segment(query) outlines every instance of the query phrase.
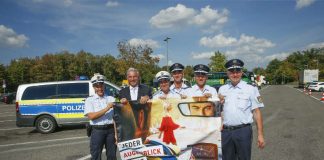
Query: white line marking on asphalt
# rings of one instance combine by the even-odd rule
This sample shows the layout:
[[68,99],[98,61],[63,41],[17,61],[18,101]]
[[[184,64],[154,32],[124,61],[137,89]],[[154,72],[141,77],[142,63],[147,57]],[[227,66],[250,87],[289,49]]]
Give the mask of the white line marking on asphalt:
[[4,114],[13,113],[15,112],[1,112],[0,115]]
[[77,144],[86,143],[88,142],[88,140],[86,141],[82,141],[70,143],[66,143],[56,144],[41,146],[33,147],[23,148],[17,149],[13,149],[5,151],[0,152],[0,154],[5,153],[16,152],[21,151],[25,151],[32,150],[41,149],[55,147],[60,146],[73,145]]
[[[320,99],[312,95],[309,96],[311,97],[319,101],[320,101]],[[300,89],[296,89],[297,90],[303,93],[304,91]],[[291,86],[287,86],[290,88],[295,89],[293,88]],[[305,94],[308,95],[308,93]]]
[[17,121],[15,120],[3,120],[5,121],[0,121],[0,123],[6,122]]
[[0,116],[1,118],[4,117],[12,117],[17,115],[7,115],[5,116]]
[[19,146],[22,145],[30,144],[39,143],[43,143],[55,141],[59,141],[72,140],[85,138],[89,138],[87,136],[83,136],[81,137],[74,137],[59,139],[55,139],[40,141],[35,141],[20,143],[8,144],[0,145],[0,147],[16,146],[19,145]]
[[[91,158],[91,154],[88,155],[83,157],[82,157],[76,160],[83,160],[90,159]],[[105,151],[107,150],[103,149],[102,153],[107,152]]]
[[0,129],[0,131],[4,131],[11,130],[24,129],[22,128],[7,128],[5,129]]

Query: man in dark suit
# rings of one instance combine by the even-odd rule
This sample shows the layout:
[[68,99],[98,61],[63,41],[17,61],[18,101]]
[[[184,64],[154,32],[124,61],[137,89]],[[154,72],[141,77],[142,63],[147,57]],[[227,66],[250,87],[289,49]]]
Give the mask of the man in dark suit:
[[123,88],[120,92],[120,101],[123,105],[124,104],[128,103],[128,101],[137,101],[141,104],[145,104],[152,96],[152,90],[148,86],[141,84],[139,84],[139,81],[140,75],[137,69],[133,68],[129,68],[127,72],[127,78],[129,85],[128,87]]
[[[127,119],[119,119],[120,124],[122,124],[118,129],[119,140],[123,140],[123,141],[135,138],[139,138],[140,136],[144,141],[148,133],[149,125],[148,127],[149,118],[149,114],[151,109],[150,107],[151,105],[147,103],[150,98],[151,100],[152,96],[152,92],[151,88],[145,85],[141,84],[139,84],[139,81],[140,75],[138,70],[134,68],[129,68],[127,72],[127,78],[129,85],[129,86],[122,89],[119,94],[120,102],[125,105],[129,103],[131,106],[132,110],[135,120],[135,126],[126,125],[125,121],[127,121]],[[122,132],[124,131],[130,132],[134,131],[134,135],[130,135],[129,133]]]

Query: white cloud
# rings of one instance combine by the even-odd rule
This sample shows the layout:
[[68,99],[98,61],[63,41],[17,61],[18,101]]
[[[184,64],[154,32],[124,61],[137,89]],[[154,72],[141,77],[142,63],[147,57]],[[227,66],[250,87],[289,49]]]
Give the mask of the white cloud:
[[45,0],[31,0],[36,3],[43,2]]
[[195,9],[186,7],[185,5],[181,4],[177,4],[177,6],[175,7],[170,7],[166,9],[161,10],[160,12],[151,18],[149,22],[153,26],[157,28],[169,28],[176,27],[178,28],[183,27],[187,25],[190,26],[190,25],[202,27],[208,27],[204,29],[204,32],[213,32],[220,29],[228,20],[229,13],[231,13],[226,9],[221,10],[223,11],[219,11],[215,9],[210,8],[210,6],[206,6],[205,8],[201,8],[200,11],[196,11]]
[[144,40],[142,39],[134,38],[128,41],[130,45],[135,46],[147,46],[153,49],[155,48],[159,48],[160,47],[157,41],[155,41],[151,39]]
[[213,37],[202,37],[200,40],[200,45],[205,46],[210,48],[214,48],[223,47],[232,46],[237,44],[237,39],[232,37],[226,37],[222,34],[218,34],[220,35],[216,35]]
[[246,36],[248,35],[242,34],[238,39],[234,37],[227,37],[222,34],[218,34],[220,35],[216,35],[213,37],[202,37],[200,40],[200,45],[211,48],[216,49],[222,48],[224,47],[228,47],[227,53],[231,55],[249,54],[253,53],[254,54],[259,54],[264,52],[266,48],[271,48],[275,46],[275,44],[268,40],[251,36]]
[[315,2],[315,0],[296,0],[296,9],[300,9],[311,5],[311,4]]
[[165,58],[166,57],[162,54],[157,54],[155,55],[151,55],[151,57],[155,58],[159,58],[160,60]]
[[204,8],[202,8],[200,14],[196,15],[191,21],[192,24],[201,25],[209,24],[211,23],[222,24],[227,22],[227,19],[229,12],[227,9],[225,9],[221,12],[217,11],[219,10],[214,10],[209,7],[211,6],[207,6]]
[[119,3],[116,1],[108,1],[106,4],[107,7],[115,7],[119,6]]
[[320,48],[324,47],[324,42],[321,42],[317,43],[313,43],[306,46],[306,49],[316,48]]
[[288,57],[291,53],[283,52],[281,53],[275,54],[266,56],[262,59],[265,61],[270,61],[275,59],[282,60],[283,60]]
[[207,32],[212,32],[217,30],[221,28],[223,24],[224,24],[228,21],[228,17],[230,12],[226,9],[224,9],[221,11],[215,10],[210,8],[210,6],[206,6],[206,7],[201,9],[201,12],[192,19],[190,20],[190,24],[194,24],[200,26],[209,26],[209,28],[204,31]]
[[65,7],[67,7],[71,6],[73,2],[71,1],[73,0],[64,0],[63,3]]
[[4,25],[0,25],[0,47],[22,47],[27,46],[26,42],[30,39],[23,34],[19,34],[21,35],[16,34],[14,30],[10,28],[5,27]]
[[178,3],[176,7],[170,7],[166,9],[162,10],[156,15],[151,18],[149,22],[155,27],[160,28],[169,28],[180,25],[185,24],[187,24],[189,19],[195,15],[195,10],[191,8],[187,8],[186,6]]
[[192,54],[192,59],[208,59],[215,54],[213,53],[215,52],[203,52],[201,53],[192,53],[191,56]]
[[208,59],[213,55],[215,50],[220,50],[221,53],[224,53],[227,59],[237,58],[242,59],[245,63],[247,68],[250,69],[255,66],[259,66],[266,63],[271,59],[274,59],[274,57],[281,58],[287,56],[283,54],[277,55],[273,55],[265,58],[265,49],[271,48],[276,45],[270,41],[266,39],[261,38],[257,38],[253,36],[249,36],[242,33],[239,38],[228,36],[223,35],[225,34],[219,34],[212,37],[202,37],[200,40],[200,45],[214,49],[214,52],[207,52],[191,54],[193,59]]

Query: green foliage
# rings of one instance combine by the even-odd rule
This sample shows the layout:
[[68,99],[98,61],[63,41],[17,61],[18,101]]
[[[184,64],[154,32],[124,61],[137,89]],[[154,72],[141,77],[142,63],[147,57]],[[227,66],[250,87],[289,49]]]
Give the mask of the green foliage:
[[226,57],[225,54],[222,53],[218,51],[217,52],[216,51],[212,57],[210,57],[210,63],[207,65],[211,68],[211,72],[225,72],[226,70],[225,66],[224,66],[227,60],[226,61]]
[[286,59],[281,61],[277,59],[272,60],[268,65],[265,71],[265,75],[268,81],[273,84],[283,84],[291,82],[295,82],[298,81],[298,72],[303,70],[306,69],[319,69],[319,80],[323,79],[324,77],[324,65],[323,67],[324,59],[324,48],[317,48],[319,49],[312,48],[312,49],[301,51],[294,52],[287,57]]
[[116,70],[118,74],[119,72],[119,76],[124,77],[128,69],[131,67],[138,69],[140,73],[142,82],[147,84],[151,84],[153,79],[155,75],[159,70],[158,64],[159,60],[158,58],[155,58],[151,56],[153,52],[153,50],[147,46],[133,46],[128,43],[129,42],[123,41],[119,42],[117,46],[119,50],[119,54],[116,61]]

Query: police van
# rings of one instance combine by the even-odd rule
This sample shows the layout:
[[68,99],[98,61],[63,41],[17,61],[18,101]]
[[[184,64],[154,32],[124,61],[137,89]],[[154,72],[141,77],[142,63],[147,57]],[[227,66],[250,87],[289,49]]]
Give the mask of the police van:
[[[90,96],[95,94],[92,84],[89,80],[80,80],[78,81],[69,81],[49,82],[26,84],[20,85],[17,90],[16,99],[16,125],[19,127],[35,127],[41,133],[50,133],[54,131],[58,127],[69,124],[80,124],[87,123],[88,119],[83,114],[84,109],[85,99]],[[119,93],[120,89],[121,88],[109,82],[105,81],[105,94],[116,97]]]

